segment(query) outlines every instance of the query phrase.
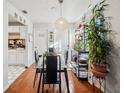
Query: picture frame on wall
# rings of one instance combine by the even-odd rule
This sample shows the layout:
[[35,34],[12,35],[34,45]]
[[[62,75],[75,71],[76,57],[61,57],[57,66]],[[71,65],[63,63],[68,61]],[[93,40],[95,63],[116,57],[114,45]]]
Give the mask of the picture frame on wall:
[[54,42],[54,34],[55,33],[51,32],[49,34],[49,42]]

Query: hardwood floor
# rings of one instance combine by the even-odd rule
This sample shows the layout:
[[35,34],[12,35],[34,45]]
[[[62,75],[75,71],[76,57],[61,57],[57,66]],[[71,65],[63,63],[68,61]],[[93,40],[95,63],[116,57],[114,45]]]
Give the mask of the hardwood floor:
[[[34,65],[33,65],[29,68],[16,80],[4,93],[37,93],[38,82],[38,78],[37,80],[34,89],[33,86],[34,74],[35,72]],[[77,78],[72,71],[68,71],[69,83],[69,85],[70,93],[99,93],[99,90],[98,89],[94,89],[97,91],[93,92],[92,86],[86,81],[78,80]],[[50,85],[50,89],[48,85],[45,85],[45,88],[44,93],[59,93],[59,86],[57,85]],[[67,93],[67,90],[64,76],[62,73],[62,93]]]

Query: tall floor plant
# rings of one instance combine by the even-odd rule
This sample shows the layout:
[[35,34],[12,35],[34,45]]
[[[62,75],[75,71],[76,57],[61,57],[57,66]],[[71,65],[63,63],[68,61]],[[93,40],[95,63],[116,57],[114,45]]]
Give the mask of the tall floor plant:
[[111,44],[109,40],[107,40],[107,36],[108,32],[112,31],[110,29],[110,22],[107,22],[107,19],[110,17],[105,17],[104,13],[106,9],[106,8],[110,5],[105,3],[106,0],[102,0],[102,1],[95,5],[92,10],[92,17],[88,25],[88,35],[89,51],[89,59],[92,64],[102,64],[106,62],[106,58],[109,54],[111,49]]

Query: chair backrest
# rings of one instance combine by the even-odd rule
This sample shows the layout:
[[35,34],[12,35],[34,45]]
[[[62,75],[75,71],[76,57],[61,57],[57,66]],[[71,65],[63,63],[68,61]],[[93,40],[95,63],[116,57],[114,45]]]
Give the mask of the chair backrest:
[[65,63],[67,66],[68,56],[68,49],[65,53]]
[[38,64],[39,58],[38,51],[36,49],[34,52],[35,59],[35,63]]
[[[58,79],[57,81],[57,77],[58,73],[59,75],[62,73],[57,71],[60,70],[61,70],[61,63],[60,56],[46,56],[46,61],[45,63],[43,60],[43,70],[45,73],[45,77],[46,75],[45,79],[46,83],[50,84],[54,84],[57,83]],[[47,69],[44,69],[45,65],[46,62],[46,68]],[[44,58],[43,57],[43,59],[44,59]]]

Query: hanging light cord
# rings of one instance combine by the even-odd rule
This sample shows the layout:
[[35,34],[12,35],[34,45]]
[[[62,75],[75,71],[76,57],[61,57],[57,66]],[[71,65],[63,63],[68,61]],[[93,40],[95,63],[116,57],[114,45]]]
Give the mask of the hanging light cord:
[[62,6],[63,0],[58,0],[60,4],[60,15],[62,18]]
[[60,15],[62,18],[62,3],[60,3]]

